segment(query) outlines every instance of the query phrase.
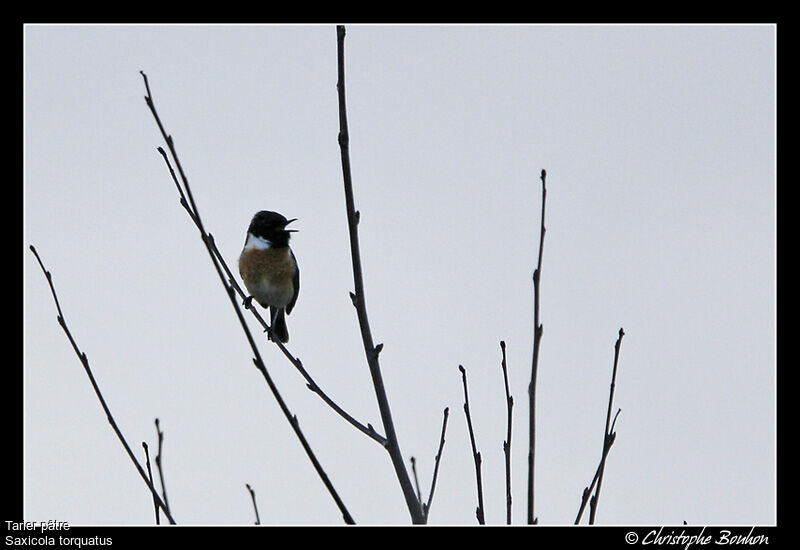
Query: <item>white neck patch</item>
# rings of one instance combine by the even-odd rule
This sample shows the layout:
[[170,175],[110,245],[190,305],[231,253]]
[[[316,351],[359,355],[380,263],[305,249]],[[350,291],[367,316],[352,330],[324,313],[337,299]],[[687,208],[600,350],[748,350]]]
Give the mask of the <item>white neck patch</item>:
[[244,249],[257,249],[262,250],[267,249],[272,247],[272,243],[268,240],[254,235],[248,232],[247,238]]

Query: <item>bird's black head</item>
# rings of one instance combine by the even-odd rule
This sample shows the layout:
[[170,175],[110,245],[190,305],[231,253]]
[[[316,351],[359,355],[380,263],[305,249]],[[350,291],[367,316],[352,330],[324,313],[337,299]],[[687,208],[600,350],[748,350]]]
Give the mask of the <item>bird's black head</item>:
[[284,229],[288,224],[296,220],[296,218],[287,220],[284,216],[276,212],[268,211],[260,211],[253,217],[249,227],[248,232],[256,236],[270,241],[274,247],[283,247],[288,246],[291,231],[296,233],[296,230],[290,229]]

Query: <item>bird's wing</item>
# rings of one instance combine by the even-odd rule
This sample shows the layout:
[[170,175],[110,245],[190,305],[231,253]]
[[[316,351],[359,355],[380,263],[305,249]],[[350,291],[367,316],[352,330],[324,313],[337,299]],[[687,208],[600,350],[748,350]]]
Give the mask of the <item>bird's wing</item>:
[[298,297],[300,287],[300,283],[299,266],[293,252],[290,248],[290,252],[296,268],[293,280],[294,292],[290,302],[286,307],[286,313],[290,314],[295,304]]

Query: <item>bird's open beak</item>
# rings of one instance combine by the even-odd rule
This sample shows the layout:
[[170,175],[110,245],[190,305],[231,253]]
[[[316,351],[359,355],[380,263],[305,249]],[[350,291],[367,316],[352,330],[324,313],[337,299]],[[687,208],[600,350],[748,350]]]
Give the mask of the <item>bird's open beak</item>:
[[294,229],[285,229],[286,226],[293,222],[297,220],[297,218],[293,218],[293,219],[288,220],[284,226],[284,230],[288,232],[298,232],[298,230]]

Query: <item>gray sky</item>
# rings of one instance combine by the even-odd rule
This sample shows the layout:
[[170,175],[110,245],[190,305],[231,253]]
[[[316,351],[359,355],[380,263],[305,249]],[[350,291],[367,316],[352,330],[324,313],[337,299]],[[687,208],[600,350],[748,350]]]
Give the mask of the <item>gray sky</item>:
[[[477,445],[482,454],[487,522],[505,522],[504,443],[506,415],[499,340],[506,340],[515,415],[512,438],[514,521],[525,522],[527,399],[533,331],[533,272],[538,248],[541,168],[547,169],[547,225],[542,274],[541,320],[544,326],[538,377],[536,503],[541,524],[570,524],[600,458],[615,338],[625,327],[614,406],[621,408],[596,520],[604,524],[768,524],[775,522],[775,70],[775,26],[350,26],[345,40],[352,168],[370,320],[376,342],[383,342],[382,369],[404,455],[414,456],[426,495],[446,405],[450,418],[430,523],[475,524],[476,489],[458,364],[466,366]],[[156,147],[164,145],[145,102],[140,69],[147,73],[159,113],[173,138],[204,220],[231,268],[235,267],[250,217],[263,208],[299,218],[292,244],[301,267],[302,291],[288,322],[291,349],[329,395],[357,419],[381,426],[351,299],[352,279],[337,132],[335,25],[309,26],[26,26],[25,31],[25,221],[23,250],[25,317],[24,519],[69,521],[74,524],[152,524],[152,499],[108,425],[81,366],[58,325],[47,284],[27,246],[34,243],[54,278],[67,322],[88,359],[119,425],[140,456],[142,440],[156,447],[155,416],[165,432],[164,462],[169,501],[181,524],[252,524],[254,517],[245,482],[255,490],[263,524],[340,524],[340,516],[251,360],[252,353]],[[271,343],[260,341],[266,365],[357,523],[406,524],[410,519],[387,453],[332,412]]]

